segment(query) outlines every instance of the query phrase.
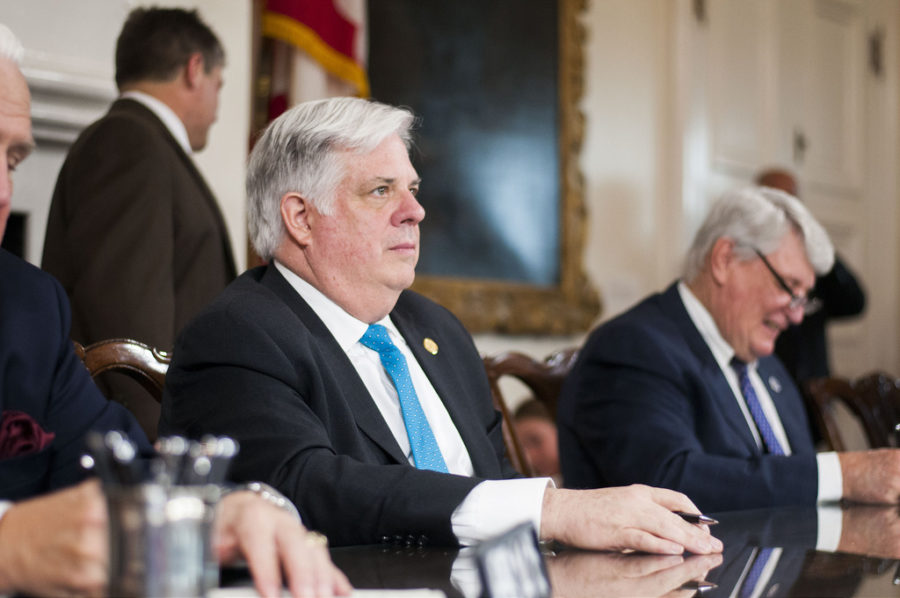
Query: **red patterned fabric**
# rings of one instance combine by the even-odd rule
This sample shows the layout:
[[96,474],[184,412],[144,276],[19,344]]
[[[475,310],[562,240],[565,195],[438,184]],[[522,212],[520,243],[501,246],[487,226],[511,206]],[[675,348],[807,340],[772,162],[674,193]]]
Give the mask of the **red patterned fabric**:
[[55,437],[54,433],[44,431],[36,421],[29,415],[20,411],[7,410],[3,412],[0,424],[0,460],[38,452],[44,449]]

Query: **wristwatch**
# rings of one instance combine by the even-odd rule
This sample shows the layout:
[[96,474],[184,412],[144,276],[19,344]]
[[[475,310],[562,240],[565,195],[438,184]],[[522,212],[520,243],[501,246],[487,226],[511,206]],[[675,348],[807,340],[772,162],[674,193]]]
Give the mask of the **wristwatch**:
[[236,486],[227,490],[225,494],[240,491],[249,491],[254,493],[264,500],[290,513],[297,521],[302,523],[302,520],[297,509],[293,503],[277,490],[269,485],[261,482],[255,481],[248,483]]

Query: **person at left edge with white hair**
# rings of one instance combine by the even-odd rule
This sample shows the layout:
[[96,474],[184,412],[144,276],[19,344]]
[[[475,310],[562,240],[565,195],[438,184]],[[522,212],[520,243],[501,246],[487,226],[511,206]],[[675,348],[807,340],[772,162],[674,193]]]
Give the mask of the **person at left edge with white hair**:
[[[108,578],[107,515],[102,491],[97,480],[79,481],[83,475],[79,463],[85,433],[90,430],[124,430],[147,452],[150,445],[131,414],[119,405],[105,399],[74,352],[69,336],[70,312],[64,292],[54,278],[0,248],[0,476],[0,593],[22,593],[36,595],[102,595]],[[293,596],[326,596],[350,594],[350,586],[343,574],[331,563],[326,547],[308,534],[295,516],[249,491],[236,491],[223,498],[216,520],[216,549],[223,562],[246,559],[258,591],[265,596],[280,596],[282,569]],[[11,210],[12,173],[35,147],[31,131],[29,90],[19,67],[24,50],[7,26],[0,24],[0,160],[0,235],[1,239]]]

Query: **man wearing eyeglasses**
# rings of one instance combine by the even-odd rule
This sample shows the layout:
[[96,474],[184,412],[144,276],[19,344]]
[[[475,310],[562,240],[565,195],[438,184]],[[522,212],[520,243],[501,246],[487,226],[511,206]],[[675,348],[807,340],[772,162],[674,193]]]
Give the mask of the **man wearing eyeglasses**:
[[561,465],[565,486],[576,488],[642,483],[671,488],[688,494],[702,510],[709,512],[786,505],[806,505],[843,498],[866,502],[896,503],[900,494],[900,450],[816,454],[799,390],[773,352],[777,336],[790,325],[799,323],[817,302],[809,293],[817,274],[831,269],[835,253],[827,234],[807,209],[791,195],[774,189],[756,187],[728,193],[713,206],[689,250],[682,279],[593,331],[585,344],[561,395],[558,418]]

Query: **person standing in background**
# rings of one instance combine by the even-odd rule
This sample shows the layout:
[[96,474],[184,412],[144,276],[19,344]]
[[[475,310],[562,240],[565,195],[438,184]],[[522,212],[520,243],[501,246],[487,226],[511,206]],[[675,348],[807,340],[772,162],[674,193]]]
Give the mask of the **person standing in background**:
[[[831,375],[826,327],[828,321],[860,315],[865,308],[866,298],[865,293],[854,274],[843,262],[835,253],[834,266],[830,271],[817,277],[811,294],[819,304],[819,308],[806,314],[802,322],[787,329],[779,335],[774,352],[781,360],[798,385],[811,378],[826,377]],[[760,172],[756,179],[757,184],[784,191],[799,199],[798,186],[793,175],[783,169],[772,168]]]
[[[84,130],[72,147],[59,174],[50,209],[41,267],[60,280],[73,307],[72,339],[87,344],[109,338],[132,338],[169,351],[180,328],[237,275],[225,223],[215,198],[192,160],[192,152],[203,149],[216,116],[225,55],[218,38],[193,10],[136,7],[128,16],[116,43],[116,82],[121,94],[105,116]],[[135,404],[145,397],[129,380],[109,378],[103,384],[106,395]],[[159,407],[144,403],[139,410],[144,428],[155,427]]]

